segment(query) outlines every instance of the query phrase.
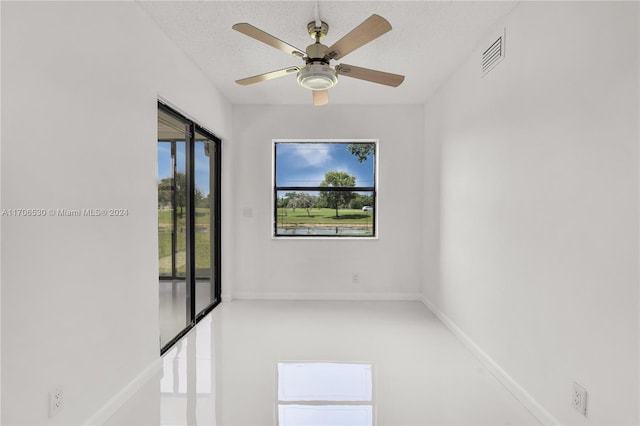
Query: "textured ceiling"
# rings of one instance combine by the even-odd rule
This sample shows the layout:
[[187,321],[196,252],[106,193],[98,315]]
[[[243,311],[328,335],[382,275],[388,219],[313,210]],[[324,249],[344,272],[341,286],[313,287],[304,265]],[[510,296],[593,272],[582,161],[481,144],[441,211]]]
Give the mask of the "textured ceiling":
[[[511,11],[517,2],[497,1],[319,1],[320,18],[329,24],[329,32],[323,43],[329,46],[374,13],[385,17],[393,27],[391,31],[332,64],[343,63],[405,75],[405,82],[397,89],[342,76],[338,84],[330,90],[330,104],[422,104],[473,50],[495,22]],[[306,31],[307,23],[314,20],[315,1],[140,1],[140,5],[158,24],[172,41],[193,60],[233,104],[311,104],[312,93],[296,84],[295,74],[249,86],[238,86],[234,80],[296,65],[302,65],[303,61],[232,30],[232,24],[247,22],[302,50],[313,42]]]

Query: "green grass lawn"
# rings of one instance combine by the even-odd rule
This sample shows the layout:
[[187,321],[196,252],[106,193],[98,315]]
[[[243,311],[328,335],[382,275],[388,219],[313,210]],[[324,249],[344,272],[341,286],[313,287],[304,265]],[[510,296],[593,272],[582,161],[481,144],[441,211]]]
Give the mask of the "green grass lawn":
[[[299,225],[312,226],[316,225],[339,226],[367,226],[372,224],[373,212],[366,212],[356,209],[339,209],[339,217],[335,217],[335,209],[323,208],[312,208],[309,212],[305,209],[278,208],[277,224],[284,227]],[[196,208],[196,230],[195,235],[196,273],[198,277],[204,277],[210,275],[210,210],[205,208]],[[162,210],[158,212],[159,274],[166,276],[172,273],[171,233],[173,225],[172,220],[172,210]],[[185,276],[186,260],[186,221],[184,216],[177,218],[176,265],[177,275]]]
[[[208,232],[210,228],[210,218],[209,209],[203,208],[196,208],[196,222],[195,243],[196,265],[196,277],[205,277],[210,275],[210,233]],[[159,263],[159,273],[164,276],[171,275],[172,271],[171,235],[172,225],[172,212],[169,210],[158,211],[159,230],[158,235]],[[178,276],[184,276],[186,268],[186,224],[184,215],[182,218],[178,217],[177,224],[176,253],[176,268]]]
[[[198,207],[196,210],[195,221],[196,219],[196,228],[199,225],[208,225],[210,221],[210,209],[206,208],[202,208]],[[158,219],[160,227],[166,226],[170,227],[172,223],[172,210],[160,210],[158,213]],[[183,227],[185,223],[185,216],[183,215],[182,217],[178,216],[178,224],[182,223]]]
[[278,208],[277,225],[284,225],[300,224],[309,225],[371,225],[373,217],[373,212],[367,212],[355,209],[340,209],[338,218],[335,209],[323,208],[312,208],[308,213],[306,209],[298,208],[294,210],[290,208]]

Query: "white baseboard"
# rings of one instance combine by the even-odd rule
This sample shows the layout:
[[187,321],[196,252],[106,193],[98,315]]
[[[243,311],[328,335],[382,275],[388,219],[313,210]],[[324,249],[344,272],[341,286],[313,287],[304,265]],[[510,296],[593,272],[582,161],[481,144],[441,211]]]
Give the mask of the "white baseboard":
[[477,344],[435,305],[426,297],[422,295],[421,299],[428,309],[436,316],[487,369],[491,373],[534,415],[543,425],[560,425],[560,422],[550,413],[530,394],[514,379]]
[[124,404],[128,400],[149,380],[158,372],[162,369],[163,365],[162,357],[159,357],[141,372],[115,395],[102,407],[82,424],[87,425],[102,425],[106,423]]
[[233,293],[232,300],[291,300],[346,301],[421,301],[421,295],[417,293],[348,293],[268,293],[246,292]]

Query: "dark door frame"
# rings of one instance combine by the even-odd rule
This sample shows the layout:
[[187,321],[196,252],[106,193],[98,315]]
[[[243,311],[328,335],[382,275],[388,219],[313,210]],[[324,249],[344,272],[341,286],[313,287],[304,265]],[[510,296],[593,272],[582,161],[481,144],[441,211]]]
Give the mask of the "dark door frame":
[[[186,277],[177,277],[175,262],[176,232],[176,197],[175,184],[173,188],[172,199],[173,206],[172,265],[172,277],[159,276],[159,280],[166,280],[185,279],[186,283],[187,318],[187,326],[161,348],[161,355],[167,351],[205,316],[221,302],[221,158],[221,139],[189,118],[162,102],[158,100],[158,109],[177,118],[185,123],[186,189]],[[214,215],[212,234],[211,247],[214,252],[214,263],[211,267],[214,295],[213,302],[200,312],[196,312],[196,281],[195,248],[195,153],[196,133],[204,135],[210,142],[210,153],[214,156],[213,169],[209,173],[215,173],[215,185],[210,190],[210,196],[214,197],[214,205],[210,214]],[[158,140],[158,142],[171,142],[174,179],[176,174],[175,148],[176,140]]]

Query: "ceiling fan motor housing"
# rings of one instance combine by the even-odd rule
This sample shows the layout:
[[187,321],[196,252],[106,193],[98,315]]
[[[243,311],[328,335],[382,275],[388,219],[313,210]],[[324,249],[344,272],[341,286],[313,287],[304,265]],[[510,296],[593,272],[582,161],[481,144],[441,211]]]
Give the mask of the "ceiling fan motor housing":
[[307,57],[305,58],[307,63],[322,63],[327,64],[330,62],[325,57],[324,52],[329,48],[325,45],[318,42],[308,46],[306,49],[306,53]]
[[327,35],[329,29],[329,25],[325,22],[321,20],[321,26],[317,28],[315,20],[307,24],[307,30],[310,36],[313,40],[317,40],[323,38]]

